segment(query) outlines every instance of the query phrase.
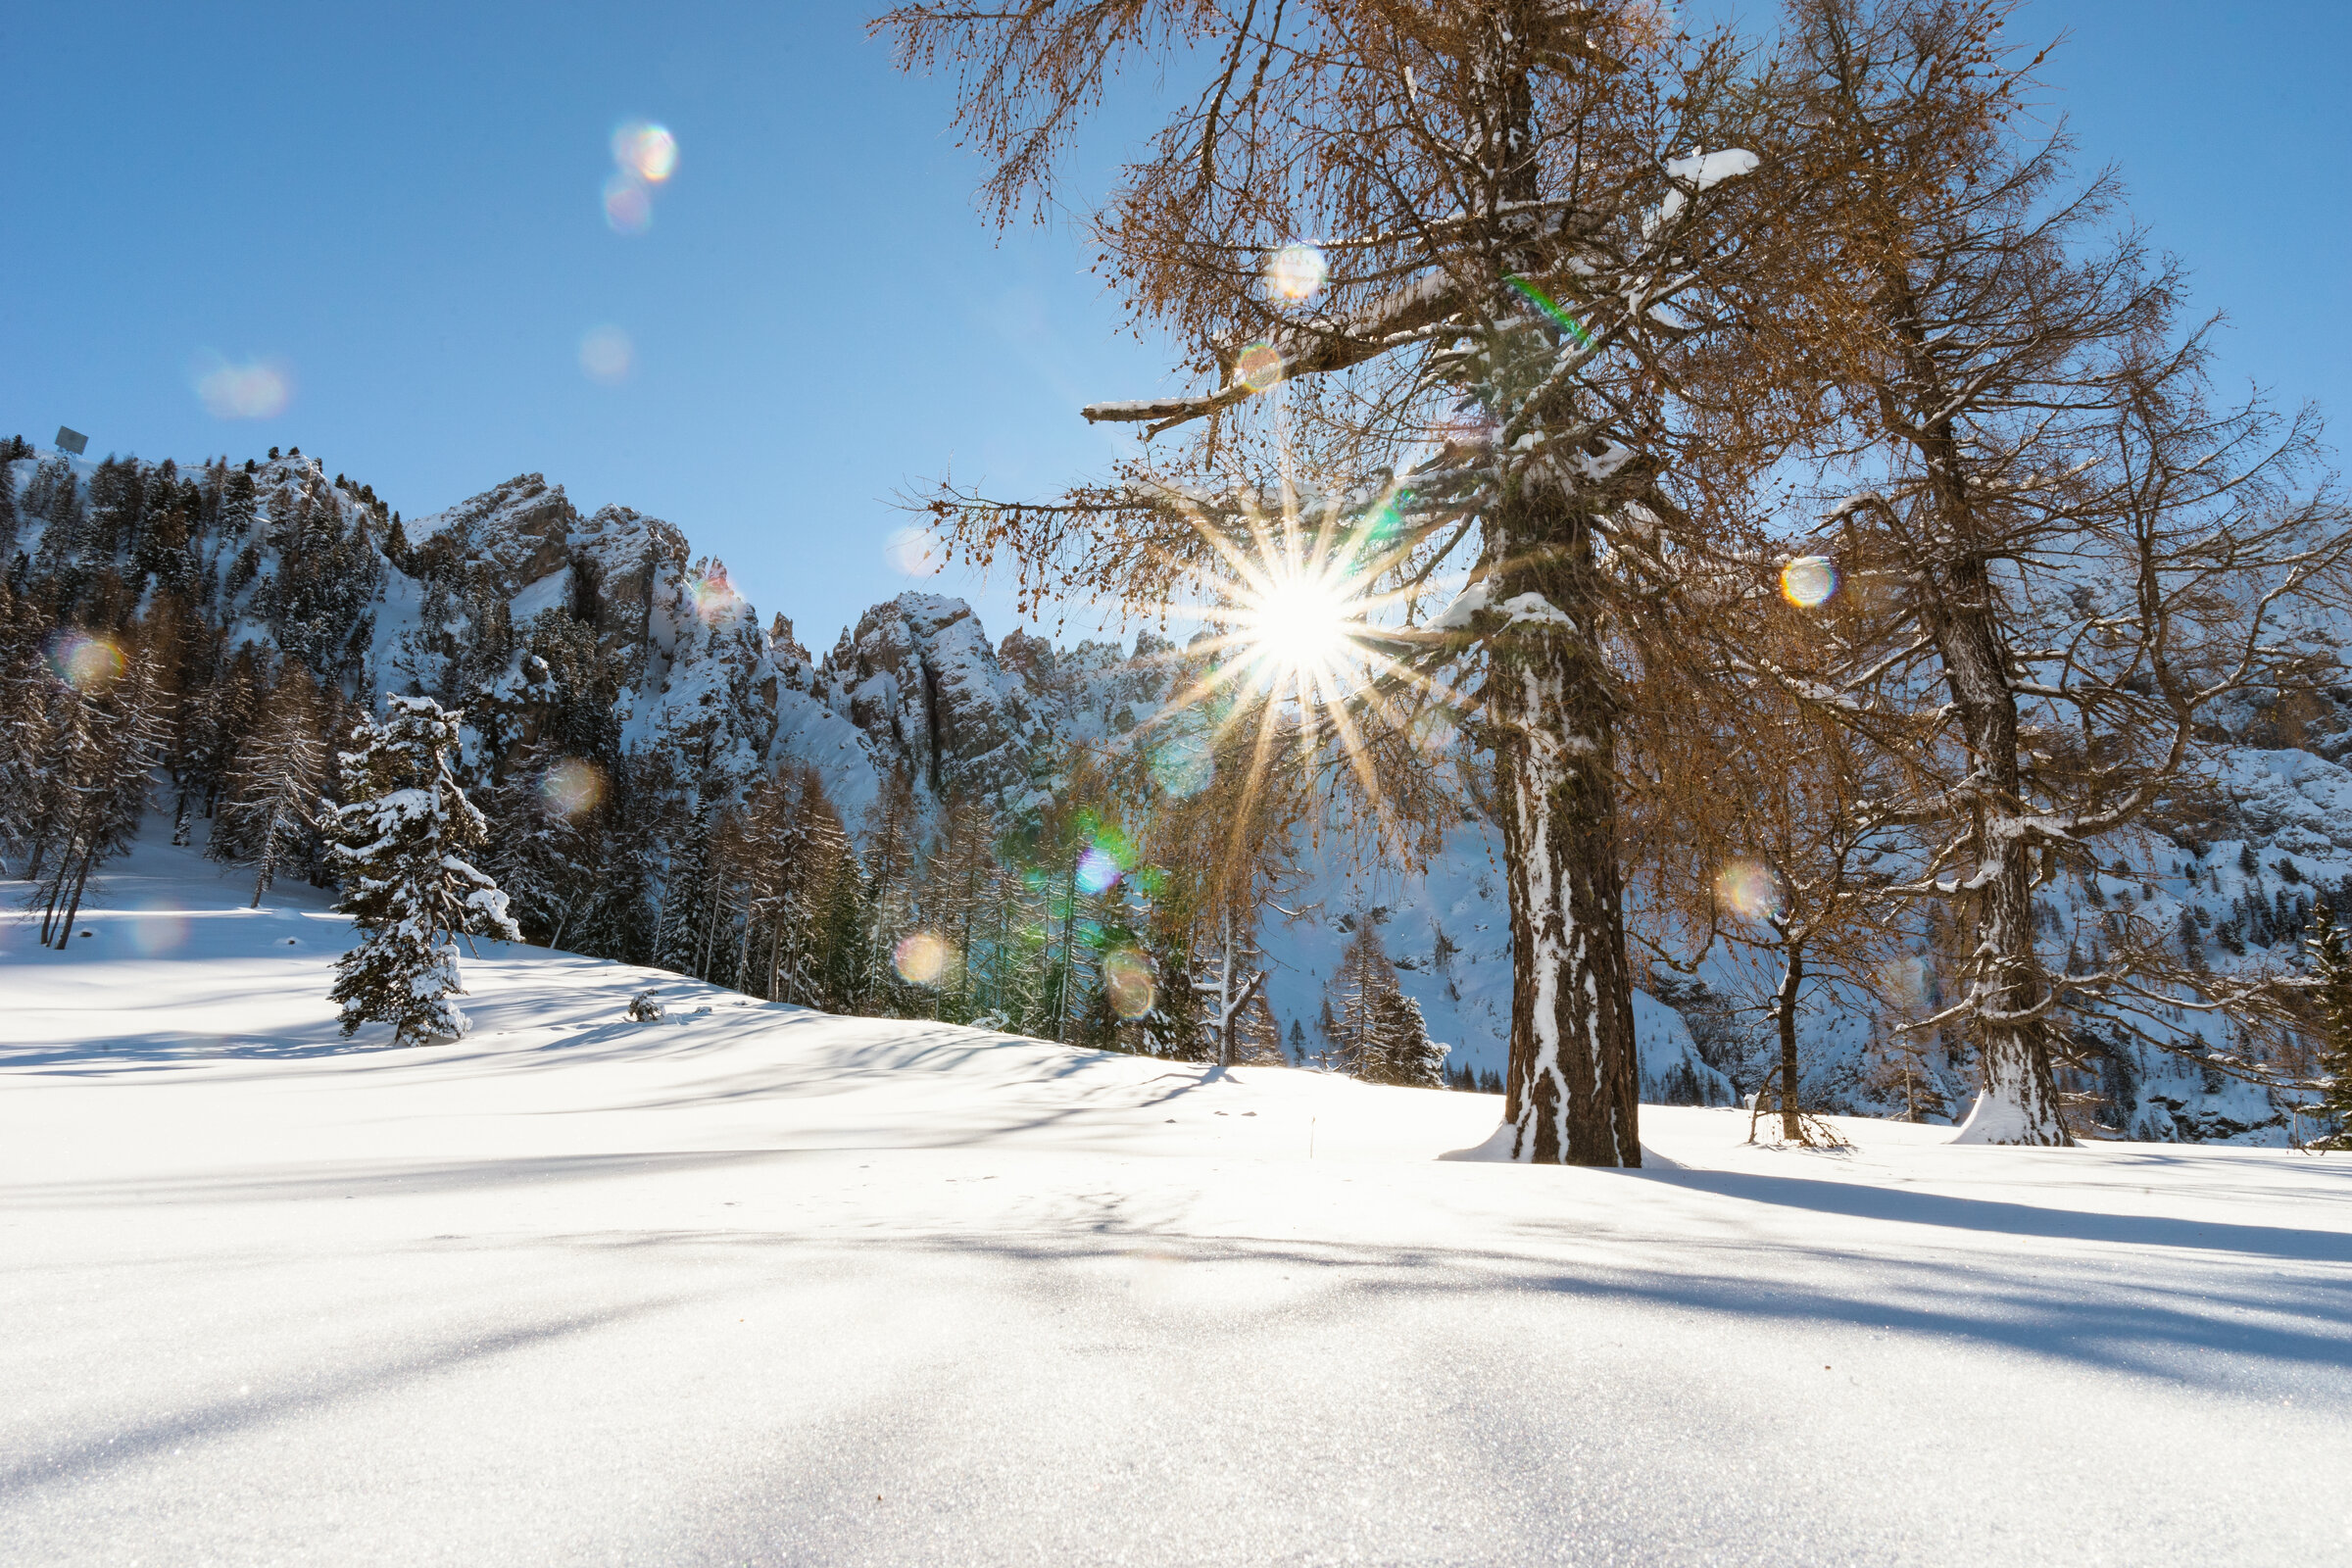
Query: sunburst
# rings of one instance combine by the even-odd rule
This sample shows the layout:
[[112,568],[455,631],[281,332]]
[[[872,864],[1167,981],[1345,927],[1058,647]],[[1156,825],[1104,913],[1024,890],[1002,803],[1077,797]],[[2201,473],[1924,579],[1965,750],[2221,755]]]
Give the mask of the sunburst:
[[[1189,565],[1182,575],[1198,593],[1192,604],[1165,606],[1168,615],[1200,621],[1209,633],[1168,656],[1199,668],[1197,677],[1153,722],[1164,727],[1204,711],[1219,714],[1211,730],[1218,749],[1237,726],[1251,725],[1246,784],[1234,826],[1241,835],[1271,770],[1288,744],[1303,764],[1333,746],[1355,775],[1385,833],[1397,830],[1360,721],[1367,712],[1395,732],[1411,728],[1411,716],[1396,706],[1398,693],[1452,694],[1390,652],[1416,636],[1398,623],[1411,590],[1382,586],[1407,551],[1336,507],[1324,509],[1320,523],[1310,528],[1292,502],[1274,517],[1247,505],[1223,522],[1197,509],[1190,516],[1194,528],[1210,549],[1210,562]],[[1394,519],[1394,507],[1383,505],[1370,512]]]

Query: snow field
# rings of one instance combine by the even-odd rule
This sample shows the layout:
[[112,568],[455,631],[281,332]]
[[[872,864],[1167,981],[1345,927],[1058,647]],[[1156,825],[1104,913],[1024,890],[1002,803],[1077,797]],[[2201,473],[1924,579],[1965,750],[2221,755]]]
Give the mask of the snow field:
[[[248,893],[184,853],[144,845],[100,893],[67,955],[38,952],[19,915],[0,932],[0,1552],[11,1562],[2071,1562],[2334,1560],[2352,1552],[2352,1161],[2258,1149],[2132,1145],[2051,1152],[1950,1147],[1950,1129],[1845,1120],[1844,1155],[1746,1148],[1744,1112],[1644,1106],[1642,1173],[1522,1168],[1468,1159],[1498,1119],[1492,1098],[1377,1088],[1287,1069],[1210,1070],[919,1023],[828,1018],[610,963],[492,944],[465,964],[475,1033],[456,1045],[396,1051],[335,1033],[326,967],[349,934],[307,888],[241,909]],[[671,1016],[625,1024],[628,996],[652,983]]]

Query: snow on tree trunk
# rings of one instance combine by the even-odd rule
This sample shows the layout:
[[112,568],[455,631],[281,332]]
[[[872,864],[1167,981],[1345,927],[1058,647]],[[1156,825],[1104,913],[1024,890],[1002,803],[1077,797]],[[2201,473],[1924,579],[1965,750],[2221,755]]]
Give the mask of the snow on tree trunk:
[[1974,769],[1971,781],[1977,864],[1973,878],[1978,945],[1970,960],[1974,1027],[1984,1087],[1981,1098],[1953,1141],[1960,1143],[2070,1146],[2061,1114],[2042,1019],[2051,998],[2035,941],[2028,821],[2021,784],[2018,707],[1994,612],[1995,591],[1981,562],[1967,562],[1951,572],[1949,584],[1927,612],[1966,732]]
[[1599,596],[1590,521],[1555,496],[1507,502],[1497,522],[1486,600],[1512,614],[1490,644],[1486,699],[1504,841],[1513,956],[1513,997],[1505,1118],[1513,1127],[1512,1157],[1530,1162],[1639,1166],[1638,1068],[1616,851],[1612,717],[1595,623]]

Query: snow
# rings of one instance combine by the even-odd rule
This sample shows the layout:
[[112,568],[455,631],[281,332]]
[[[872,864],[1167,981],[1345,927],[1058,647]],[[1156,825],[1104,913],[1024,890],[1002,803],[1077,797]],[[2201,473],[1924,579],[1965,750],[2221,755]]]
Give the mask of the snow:
[[[923,1023],[825,1018],[623,965],[488,943],[463,961],[478,1031],[462,1044],[400,1050],[336,1034],[327,967],[351,937],[315,890],[282,885],[251,911],[237,877],[152,842],[108,876],[68,954],[41,953],[17,914],[0,934],[0,1537],[10,1563],[760,1561],[1576,1562],[2331,1561],[2352,1545],[2352,1161],[2260,1149],[2111,1145],[2070,1152],[1950,1146],[1951,1129],[1840,1119],[1849,1154],[1745,1147],[1744,1111],[1643,1108],[1647,1169],[1614,1173],[1456,1159],[1495,1131],[1497,1102],[1275,1069],[1207,1070]],[[628,1023],[628,1000],[651,985],[671,1016]]]
[[[1689,157],[1665,161],[1665,172],[1679,187],[1688,186],[1693,192],[1703,192],[1722,180],[1750,173],[1761,164],[1756,154],[1742,149],[1727,149],[1705,154],[1695,149]],[[1681,187],[1667,192],[1654,211],[1644,217],[1643,231],[1645,238],[1674,220],[1688,203],[1685,191]]]
[[1704,191],[1724,179],[1747,174],[1759,167],[1760,159],[1753,152],[1742,149],[1725,149],[1710,153],[1693,152],[1691,156],[1667,161],[1664,167],[1670,178],[1692,186],[1696,191]]

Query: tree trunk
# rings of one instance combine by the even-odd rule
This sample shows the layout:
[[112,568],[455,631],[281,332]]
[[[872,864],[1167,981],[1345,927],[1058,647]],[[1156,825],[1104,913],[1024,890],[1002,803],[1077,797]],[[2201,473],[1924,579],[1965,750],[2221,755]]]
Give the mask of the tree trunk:
[[1791,1143],[1804,1141],[1799,1108],[1799,1066],[1796,1024],[1796,1006],[1803,976],[1802,949],[1791,941],[1786,946],[1784,975],[1775,997],[1775,1008],[1781,1052],[1780,1066],[1780,1106],[1784,1139]]
[[1977,1001],[1974,1022],[1984,1090],[1954,1142],[2047,1146],[2072,1145],[2061,1115],[2040,1007],[2048,998],[2033,919],[2031,847],[2025,834],[2019,753],[2019,716],[1993,606],[1994,587],[1982,561],[1966,556],[1928,589],[1927,616],[1966,729],[1973,765],[1977,947],[1970,963]]
[[1488,603],[1519,606],[1490,645],[1486,699],[1502,821],[1513,953],[1512,1022],[1504,1119],[1514,1127],[1512,1157],[1530,1162],[1639,1166],[1638,1069],[1615,842],[1612,708],[1597,637],[1598,581],[1590,519],[1546,484],[1540,495],[1516,494],[1499,507],[1491,533]]

